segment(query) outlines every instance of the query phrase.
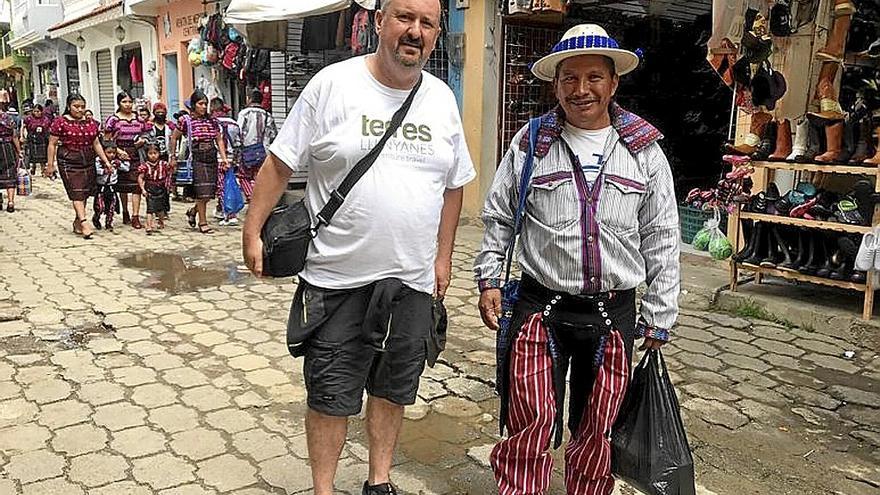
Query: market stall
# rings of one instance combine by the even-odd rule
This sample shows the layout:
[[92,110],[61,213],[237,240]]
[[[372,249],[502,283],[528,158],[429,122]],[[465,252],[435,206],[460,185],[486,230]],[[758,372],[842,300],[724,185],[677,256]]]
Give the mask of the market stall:
[[724,149],[732,167],[727,177],[752,183],[726,205],[731,212],[730,240],[740,250],[730,259],[731,290],[737,290],[741,271],[754,272],[754,283],[763,283],[767,276],[861,292],[864,298],[862,318],[871,319],[876,279],[875,247],[869,242],[880,227],[878,167],[880,163],[880,93],[877,86],[880,81],[880,6],[870,1],[814,0],[794,3],[756,4],[753,9],[747,1],[730,12],[718,12],[709,51],[710,62],[737,96],[737,138]]

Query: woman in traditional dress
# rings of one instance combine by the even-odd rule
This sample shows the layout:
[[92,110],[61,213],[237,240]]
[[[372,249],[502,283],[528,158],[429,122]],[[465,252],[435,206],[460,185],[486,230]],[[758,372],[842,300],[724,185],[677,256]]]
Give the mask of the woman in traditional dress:
[[85,118],[85,99],[76,93],[68,96],[64,113],[53,121],[50,128],[50,134],[48,147],[47,174],[51,176],[55,171],[56,158],[62,180],[69,199],[73,202],[76,218],[73,223],[73,231],[85,239],[92,239],[93,231],[89,223],[84,221],[86,217],[86,201],[96,190],[96,174],[95,160],[96,154],[109,169],[110,164],[100,142],[98,123],[94,120]]
[[43,112],[43,107],[38,104],[33,107],[31,114],[24,119],[23,128],[25,132],[25,140],[27,148],[30,167],[32,174],[36,173],[37,166],[39,166],[43,175],[46,176],[46,168],[48,148],[49,133],[49,129],[52,122],[48,115]]
[[[104,127],[104,139],[115,141],[117,148],[125,153],[120,153],[121,158],[130,160],[130,171],[119,173],[118,185],[117,189],[120,195],[123,217],[123,224],[129,224],[136,229],[141,229],[142,225],[139,218],[141,198],[138,182],[137,171],[140,161],[139,148],[146,143],[145,135],[149,130],[149,125],[138,117],[133,108],[133,99],[127,92],[123,91],[117,94],[117,112],[107,118]],[[131,214],[129,213],[128,198],[131,194]]]
[[[177,127],[172,134],[171,150],[175,149],[180,138],[191,140],[190,154],[192,165],[193,186],[196,200],[195,206],[186,212],[190,226],[196,229],[196,215],[198,215],[198,231],[204,234],[211,234],[215,232],[208,226],[206,211],[208,201],[215,197],[218,166],[228,167],[228,163],[223,135],[218,120],[210,115],[208,107],[208,99],[202,91],[196,90],[189,98],[192,115],[181,117]],[[176,164],[176,157],[172,152],[171,157],[172,169],[184,164]],[[218,165],[218,151],[220,160]]]
[[[8,113],[8,103],[3,101],[0,105],[0,190],[5,188],[7,196],[7,204],[6,211],[10,213],[15,211],[14,205],[18,171],[17,162],[22,149],[18,136],[18,123],[12,114]],[[0,208],[2,208],[2,196],[0,196]]]

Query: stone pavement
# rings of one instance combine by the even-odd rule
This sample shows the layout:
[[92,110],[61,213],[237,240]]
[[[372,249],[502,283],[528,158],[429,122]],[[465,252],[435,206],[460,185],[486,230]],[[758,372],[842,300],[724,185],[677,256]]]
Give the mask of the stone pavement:
[[[304,398],[301,361],[290,358],[284,345],[284,326],[294,286],[290,280],[255,280],[239,265],[239,228],[220,229],[215,236],[198,235],[186,228],[182,204],[174,203],[171,223],[160,236],[120,227],[114,235],[101,231],[89,242],[70,234],[72,214],[58,183],[37,179],[35,197],[18,199],[16,214],[0,213],[0,494],[93,494],[310,493],[310,482],[303,426]],[[684,310],[675,342],[666,348],[667,361],[678,390],[696,462],[701,494],[864,494],[880,492],[880,357],[876,351],[836,337],[834,328],[799,329],[703,310]],[[450,341],[441,363],[425,372],[416,406],[408,408],[394,480],[406,494],[491,494],[494,485],[486,461],[496,437],[493,334],[480,325],[469,269],[480,233],[474,227],[461,227],[455,261],[455,276],[446,302],[450,312]],[[360,419],[353,419],[338,478],[339,493],[357,493],[366,473],[366,444]],[[551,493],[562,493],[560,461]],[[620,486],[618,493],[634,493],[631,488]]]

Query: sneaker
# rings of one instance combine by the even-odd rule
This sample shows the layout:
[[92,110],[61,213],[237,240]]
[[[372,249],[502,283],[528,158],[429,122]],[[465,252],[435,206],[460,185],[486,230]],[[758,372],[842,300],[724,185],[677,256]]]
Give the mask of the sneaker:
[[222,210],[215,209],[213,213],[214,220],[215,219],[220,220],[224,220],[225,216]]
[[369,485],[365,480],[362,491],[362,495],[397,495],[396,489],[394,487],[391,483],[384,483],[376,485]]
[[237,217],[233,217],[226,220],[226,224],[224,225],[231,226],[235,226],[239,225],[239,221]]
[[875,234],[871,232],[864,234],[864,235],[855,258],[855,269],[861,271],[866,271],[874,267],[876,263],[877,241]]
[[224,218],[225,219],[222,219],[217,222],[218,226],[220,226],[224,227],[229,225],[228,221]]

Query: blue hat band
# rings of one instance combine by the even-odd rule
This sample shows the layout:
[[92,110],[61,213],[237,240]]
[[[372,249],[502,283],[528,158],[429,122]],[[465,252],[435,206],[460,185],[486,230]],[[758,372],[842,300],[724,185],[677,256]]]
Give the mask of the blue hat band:
[[563,40],[558,43],[552,48],[551,53],[555,53],[567,50],[583,48],[608,48],[615,49],[619,48],[617,41],[610,37],[595,35],[588,35],[569,38]]

